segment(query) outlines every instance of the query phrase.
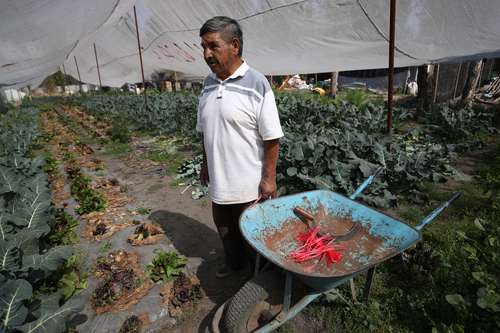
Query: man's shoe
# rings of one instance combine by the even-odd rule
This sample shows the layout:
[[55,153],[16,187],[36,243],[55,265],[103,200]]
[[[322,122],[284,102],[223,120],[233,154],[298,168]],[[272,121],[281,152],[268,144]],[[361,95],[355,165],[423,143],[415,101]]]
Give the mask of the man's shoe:
[[223,279],[228,277],[234,274],[236,272],[227,266],[224,266],[216,272],[215,276],[219,279]]

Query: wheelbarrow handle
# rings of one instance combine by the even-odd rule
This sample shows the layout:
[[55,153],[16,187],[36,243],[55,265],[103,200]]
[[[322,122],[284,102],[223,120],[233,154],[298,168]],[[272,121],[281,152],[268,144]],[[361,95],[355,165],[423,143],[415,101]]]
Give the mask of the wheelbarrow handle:
[[461,192],[455,192],[451,197],[450,199],[449,199],[434,210],[421,221],[420,224],[415,227],[416,231],[420,231],[428,224],[434,219],[441,214],[442,211],[446,208],[461,195]]
[[354,199],[361,194],[373,181],[376,176],[384,169],[383,167],[379,167],[374,173],[374,174],[371,175],[357,188],[353,194],[351,194],[349,198],[352,200],[356,200]]

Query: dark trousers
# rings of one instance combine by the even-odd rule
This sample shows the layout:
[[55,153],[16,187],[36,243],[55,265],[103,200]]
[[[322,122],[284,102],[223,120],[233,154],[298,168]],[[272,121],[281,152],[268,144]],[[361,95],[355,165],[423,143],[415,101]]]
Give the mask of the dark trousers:
[[253,203],[248,201],[248,203],[223,205],[212,203],[212,209],[214,222],[217,228],[218,232],[223,244],[227,266],[233,270],[239,270],[245,268],[249,263],[251,267],[255,256],[255,252],[251,248],[241,234],[239,227],[239,219],[243,211]]

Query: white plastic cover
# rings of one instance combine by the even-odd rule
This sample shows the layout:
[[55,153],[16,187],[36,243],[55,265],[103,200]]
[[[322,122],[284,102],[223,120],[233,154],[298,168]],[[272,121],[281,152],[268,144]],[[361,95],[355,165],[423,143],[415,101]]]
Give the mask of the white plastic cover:
[[[210,71],[203,60],[198,33],[202,24],[212,16],[226,15],[237,19],[242,25],[244,36],[244,57],[250,65],[266,74],[311,73],[388,67],[389,0],[161,0],[140,0],[136,2],[146,78],[156,71],[175,71],[179,77],[203,77]],[[132,0],[93,0],[79,1],[49,0],[41,1],[19,0],[13,1],[1,0],[0,23],[0,84],[17,85],[39,82],[45,76],[57,70],[64,58],[66,72],[78,78],[73,56],[77,58],[82,81],[98,84],[93,46],[96,42],[103,85],[120,86],[125,82],[141,82]],[[475,58],[500,56],[500,0],[397,0],[395,63],[397,67]]]

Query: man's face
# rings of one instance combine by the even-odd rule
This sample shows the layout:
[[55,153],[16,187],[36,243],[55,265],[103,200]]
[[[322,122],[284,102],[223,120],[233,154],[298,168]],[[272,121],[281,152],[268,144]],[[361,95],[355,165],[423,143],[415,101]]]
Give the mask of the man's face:
[[214,73],[221,79],[227,78],[230,74],[230,69],[233,64],[239,60],[238,52],[239,48],[239,42],[237,39],[233,39],[230,43],[224,40],[219,32],[207,32],[201,38],[202,40],[201,45],[204,51],[204,58],[207,64]]

